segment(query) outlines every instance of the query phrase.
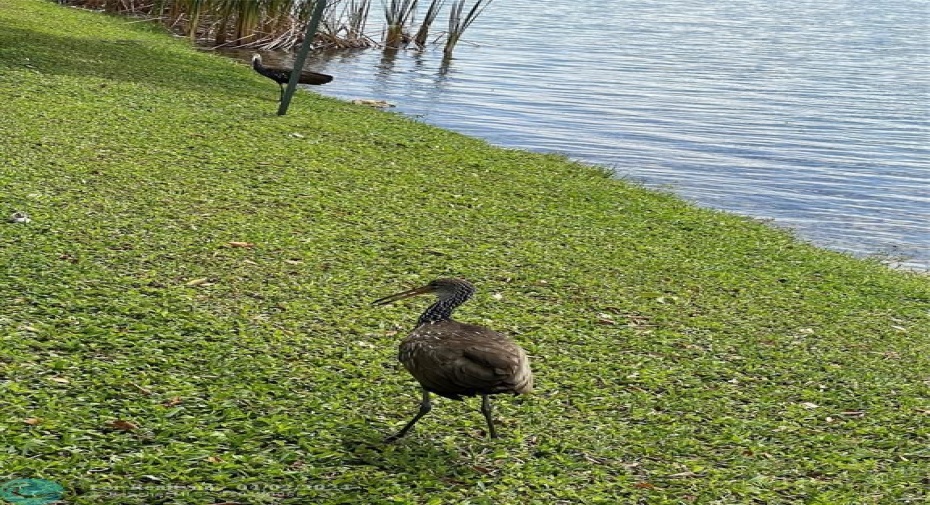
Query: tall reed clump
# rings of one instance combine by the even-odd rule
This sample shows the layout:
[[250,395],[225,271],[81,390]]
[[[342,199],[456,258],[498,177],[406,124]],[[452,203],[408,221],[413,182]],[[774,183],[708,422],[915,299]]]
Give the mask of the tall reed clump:
[[326,16],[321,22],[317,38],[323,46],[333,48],[365,48],[378,45],[365,33],[370,11],[370,0],[348,0],[339,2],[331,8],[327,8]]
[[[158,20],[173,30],[199,44],[217,47],[246,47],[267,50],[292,48],[301,42],[305,28],[317,0],[58,0],[59,3]],[[328,0],[321,25],[314,42],[319,48],[366,48],[381,45],[389,49],[403,48],[412,42],[419,49],[426,48],[431,27],[447,4],[446,0],[430,0],[417,30],[413,33],[419,0],[381,0],[385,25],[380,45],[366,32],[370,18],[372,0]],[[466,10],[466,0],[452,0],[449,14],[449,24],[444,51],[446,58],[450,55],[464,32],[492,0],[478,0]]]
[[417,0],[382,0],[383,2],[386,26],[386,33],[384,39],[384,45],[388,48],[399,48],[404,46],[409,42],[410,38],[406,30],[407,24],[411,21],[416,9],[418,2]]
[[445,58],[451,57],[453,51],[465,30],[469,27],[491,2],[493,0],[477,0],[468,12],[463,16],[466,0],[453,0],[449,15],[449,28],[443,52]]
[[427,40],[430,28],[438,15],[446,0],[432,0],[428,7],[423,20],[414,38],[415,45],[420,49],[426,48]]
[[[315,5],[315,0],[65,0],[57,0],[63,4],[158,20],[177,33],[190,37],[192,41],[208,46],[249,47],[263,49],[286,49],[297,45],[301,40],[307,23]],[[333,12],[345,12],[341,4],[364,4],[363,16],[367,16],[367,6],[370,0],[332,0],[326,3],[330,20]],[[354,29],[345,32],[357,38],[355,34],[359,25],[358,16],[346,18],[354,24]],[[319,39],[324,45],[327,41],[327,36]]]

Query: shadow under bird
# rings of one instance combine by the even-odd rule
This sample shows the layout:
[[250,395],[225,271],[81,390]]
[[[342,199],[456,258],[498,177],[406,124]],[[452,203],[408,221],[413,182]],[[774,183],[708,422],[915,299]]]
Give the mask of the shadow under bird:
[[432,409],[430,393],[456,400],[474,396],[482,396],[481,411],[487,421],[489,437],[496,438],[497,433],[493,422],[489,395],[505,393],[523,395],[533,390],[533,377],[526,352],[511,339],[486,327],[456,321],[451,318],[452,312],[471,297],[475,290],[473,284],[461,279],[446,278],[435,280],[424,286],[376,300],[374,305],[383,305],[417,295],[434,294],[438,299],[421,314],[413,331],[400,343],[398,359],[423,388],[419,410],[413,419],[397,433],[385,440],[391,442],[402,437],[424,416]]
[[[292,70],[287,68],[269,67],[263,65],[261,55],[255,53],[252,58],[252,67],[258,73],[278,83],[280,90],[280,96],[279,100],[283,100],[284,89],[284,85],[289,82]],[[333,77],[329,75],[305,70],[301,70],[298,82],[302,84],[316,85],[320,85],[328,83],[332,81]]]

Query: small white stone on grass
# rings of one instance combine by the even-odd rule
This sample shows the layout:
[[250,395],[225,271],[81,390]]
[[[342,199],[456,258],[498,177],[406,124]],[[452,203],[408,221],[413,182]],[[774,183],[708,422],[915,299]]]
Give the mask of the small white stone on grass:
[[13,223],[23,223],[23,224],[31,222],[31,218],[24,212],[14,212],[8,220],[8,222]]

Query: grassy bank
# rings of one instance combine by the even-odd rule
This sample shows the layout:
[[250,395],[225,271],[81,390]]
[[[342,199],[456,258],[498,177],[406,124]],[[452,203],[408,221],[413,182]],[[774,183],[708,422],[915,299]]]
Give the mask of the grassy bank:
[[[0,0],[0,214],[27,211],[33,222],[0,225],[0,479],[44,478],[63,484],[69,504],[347,503],[919,503],[927,499],[930,435],[930,284],[926,277],[814,248],[749,219],[692,207],[673,197],[632,187],[562,158],[506,150],[393,115],[301,92],[285,118],[275,117],[277,86],[240,64],[200,53],[146,25],[65,8],[38,0]],[[410,419],[419,397],[414,382],[395,362],[396,345],[426,300],[377,309],[370,300],[448,274],[471,279],[481,290],[457,317],[510,333],[532,354],[539,391],[528,398],[498,401],[501,440],[487,441],[476,402],[440,401],[409,438],[388,447],[379,441]]]

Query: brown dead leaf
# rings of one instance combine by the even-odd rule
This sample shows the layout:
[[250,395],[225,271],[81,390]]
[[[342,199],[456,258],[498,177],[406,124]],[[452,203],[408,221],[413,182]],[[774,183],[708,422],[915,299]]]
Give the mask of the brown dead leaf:
[[124,420],[117,420],[106,423],[110,428],[125,431],[133,431],[138,429],[140,427],[138,425],[130,421]]
[[638,482],[634,484],[634,487],[641,489],[655,489],[654,485],[648,482]]
[[186,283],[186,286],[194,287],[195,286],[199,286],[207,283],[210,280],[207,278],[197,278],[199,279],[194,279]]
[[220,457],[216,456],[210,456],[206,458],[207,461],[214,464],[223,462],[223,461]]
[[182,403],[182,398],[178,396],[176,396],[162,403],[163,406],[168,407],[173,407],[178,405]]
[[27,418],[23,420],[23,422],[29,425],[35,426],[43,422],[43,419],[39,418]]
[[53,377],[49,380],[62,384],[69,384],[70,380],[66,378],[62,377]]
[[254,243],[235,241],[230,241],[232,242],[228,242],[228,245],[233,248],[252,248],[256,245]]

